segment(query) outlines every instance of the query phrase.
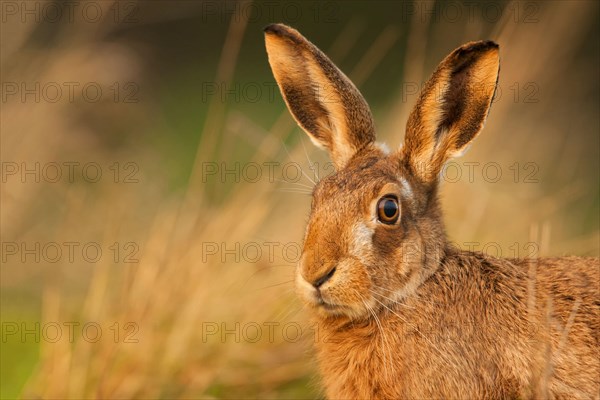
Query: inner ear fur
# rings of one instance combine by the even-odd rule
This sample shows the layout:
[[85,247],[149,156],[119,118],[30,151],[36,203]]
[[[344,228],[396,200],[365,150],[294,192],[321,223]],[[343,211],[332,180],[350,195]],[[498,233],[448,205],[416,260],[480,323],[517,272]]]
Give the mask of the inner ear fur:
[[375,140],[375,128],[370,109],[363,97],[355,86],[334,64],[331,60],[297,31],[282,24],[273,24],[265,27],[265,39],[269,62],[276,80],[287,106],[297,122],[306,132],[315,144],[328,150],[334,163],[341,169],[355,153]]
[[403,158],[419,179],[426,183],[435,183],[446,160],[461,154],[482,129],[491,106],[497,83],[499,71],[499,46],[491,41],[468,42],[450,53],[439,65],[423,89],[417,102],[408,119],[404,146],[402,150]]

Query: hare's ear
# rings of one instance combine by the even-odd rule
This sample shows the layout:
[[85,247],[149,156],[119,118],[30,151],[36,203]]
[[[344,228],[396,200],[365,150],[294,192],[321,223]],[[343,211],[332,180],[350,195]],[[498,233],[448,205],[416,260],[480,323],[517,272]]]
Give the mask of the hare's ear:
[[337,168],[341,169],[355,153],[375,140],[375,131],[371,112],[366,102],[358,90],[348,78],[316,47],[295,30],[282,24],[273,24],[265,27],[266,45],[269,62],[278,85],[288,107],[298,124],[304,129],[315,144],[328,150]]
[[460,155],[481,130],[488,114],[495,91],[499,72],[499,52],[498,45],[491,41],[470,42],[455,50],[442,61],[423,89],[416,105],[408,119],[404,146],[402,150],[402,157],[419,179],[428,184],[435,183],[444,163],[451,157]]

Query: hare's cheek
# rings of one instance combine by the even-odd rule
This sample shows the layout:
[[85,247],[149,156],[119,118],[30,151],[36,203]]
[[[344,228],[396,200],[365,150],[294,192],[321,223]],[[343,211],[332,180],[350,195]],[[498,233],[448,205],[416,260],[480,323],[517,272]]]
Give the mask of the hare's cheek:
[[338,264],[336,273],[328,284],[322,290],[323,296],[326,300],[328,299],[333,303],[340,304],[351,307],[364,306],[364,303],[369,301],[370,297],[370,290],[372,285],[370,276],[365,265],[354,258],[346,258]]
[[403,253],[401,249],[402,244],[406,243],[404,230],[402,226],[386,227],[381,226],[376,229],[373,236],[372,247],[372,253],[374,260],[371,264],[374,268],[383,269],[383,271],[379,271],[378,275],[385,279],[389,279],[397,274],[398,266],[402,264],[402,257]]
[[426,254],[424,244],[420,236],[416,230],[407,234],[400,246],[395,248],[393,257],[396,261],[398,267],[396,272],[401,276],[408,275],[412,270],[419,269],[422,267],[424,260],[424,255]]
[[373,243],[374,229],[363,222],[358,222],[353,225],[351,229],[351,235],[352,239],[348,251],[350,256],[359,260],[363,265],[370,265],[374,260]]

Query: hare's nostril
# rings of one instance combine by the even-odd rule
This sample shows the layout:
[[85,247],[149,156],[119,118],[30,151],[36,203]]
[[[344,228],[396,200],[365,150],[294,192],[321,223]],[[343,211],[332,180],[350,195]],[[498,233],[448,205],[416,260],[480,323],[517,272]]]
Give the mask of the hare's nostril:
[[318,279],[313,283],[313,285],[315,288],[319,288],[321,286],[328,280],[332,277],[336,270],[336,267],[334,267],[327,273]]

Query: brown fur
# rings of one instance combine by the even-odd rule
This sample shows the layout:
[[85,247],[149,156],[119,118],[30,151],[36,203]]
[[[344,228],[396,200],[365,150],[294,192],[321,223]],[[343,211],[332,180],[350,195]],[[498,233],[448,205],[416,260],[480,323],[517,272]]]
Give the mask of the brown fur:
[[282,25],[273,24],[265,29],[268,53],[275,77],[290,111],[298,123],[317,144],[328,149],[336,166],[342,167],[354,153],[375,140],[375,128],[368,105],[360,93],[348,78],[315,46],[302,37],[296,30]]
[[[498,46],[492,42],[467,43],[444,59],[424,89],[410,117],[403,149],[389,154],[375,145],[371,113],[357,90],[327,58],[296,31],[283,25],[273,25],[266,29],[269,61],[288,105],[301,126],[318,143],[329,150],[339,170],[316,185],[302,258],[297,272],[297,289],[319,326],[317,352],[328,398],[600,398],[600,261],[575,257],[519,260],[499,259],[453,248],[446,239],[437,194],[437,177],[447,159],[460,153],[481,130],[490,107],[499,69]],[[377,201],[390,194],[400,201],[400,219],[388,226],[377,219]],[[323,103],[323,99],[311,92],[296,90],[292,101],[289,87],[321,87],[332,86],[339,106]]]

